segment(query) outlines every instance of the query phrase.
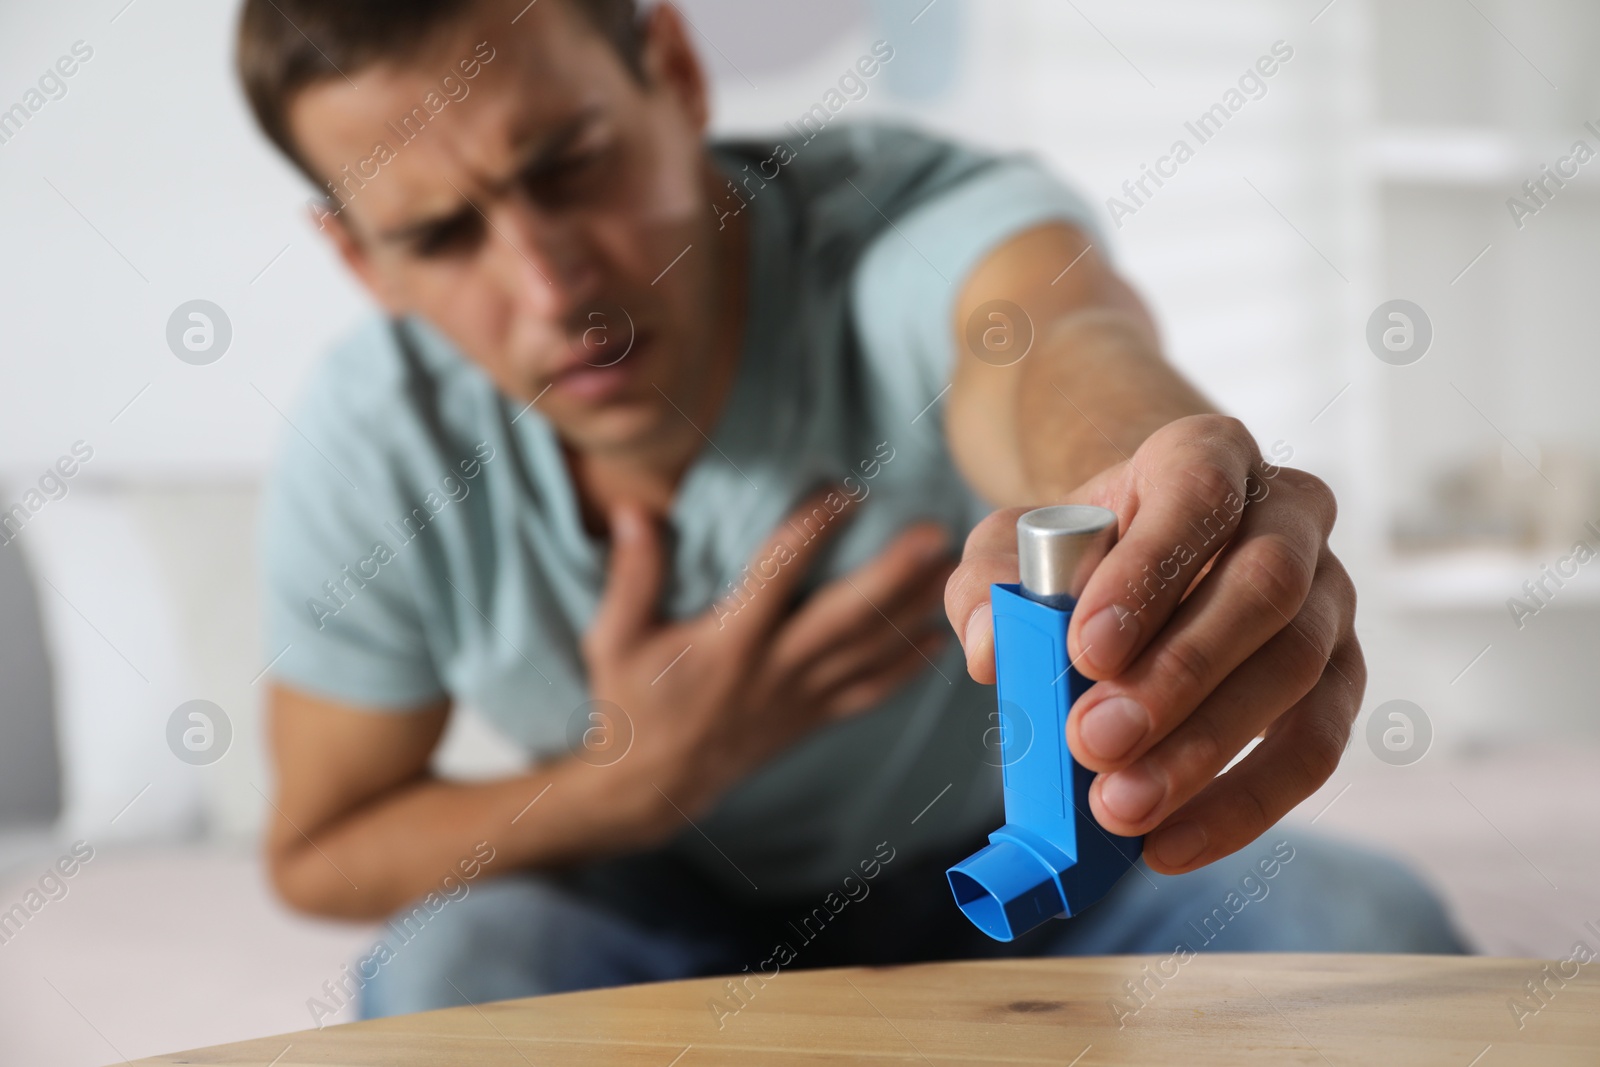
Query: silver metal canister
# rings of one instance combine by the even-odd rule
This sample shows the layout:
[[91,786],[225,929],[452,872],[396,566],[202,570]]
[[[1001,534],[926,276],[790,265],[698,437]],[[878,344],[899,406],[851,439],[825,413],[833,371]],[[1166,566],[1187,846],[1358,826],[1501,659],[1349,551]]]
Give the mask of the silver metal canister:
[[1116,542],[1118,523],[1115,513],[1106,508],[1090,505],[1057,505],[1034,509],[1022,515],[1017,523],[1020,582],[1023,593],[1031,599],[1054,606],[1065,606],[1081,595],[1090,575]]

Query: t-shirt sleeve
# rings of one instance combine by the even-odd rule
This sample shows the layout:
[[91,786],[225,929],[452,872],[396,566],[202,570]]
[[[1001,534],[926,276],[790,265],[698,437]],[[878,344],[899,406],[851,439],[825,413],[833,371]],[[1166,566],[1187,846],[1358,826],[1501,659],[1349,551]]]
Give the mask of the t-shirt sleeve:
[[1019,233],[1051,221],[1064,221],[1078,227],[1102,256],[1110,256],[1107,239],[1088,201],[1029,157],[1012,157],[1001,161],[910,210],[875,237],[863,255],[853,280],[852,299],[855,323],[869,360],[895,393],[915,402],[917,409],[932,402],[949,383],[956,345],[952,331],[956,302],[966,279],[988,253]]
[[446,693],[432,659],[403,554],[406,550],[384,521],[400,516],[382,445],[371,428],[340,407],[333,375],[324,372],[285,430],[279,455],[265,494],[258,533],[263,567],[264,633],[270,674],[284,684],[309,693],[370,709],[404,711],[432,702]]

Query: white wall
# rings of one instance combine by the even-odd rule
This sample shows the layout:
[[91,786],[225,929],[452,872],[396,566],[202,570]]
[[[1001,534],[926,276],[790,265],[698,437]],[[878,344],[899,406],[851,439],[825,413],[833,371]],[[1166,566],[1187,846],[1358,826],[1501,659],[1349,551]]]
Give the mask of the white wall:
[[[230,72],[233,5],[186,0],[157,3],[104,0],[88,4],[10,4],[0,10],[0,108],[16,103],[38,76],[81,41],[93,54],[69,80],[66,95],[43,106],[0,151],[0,204],[4,204],[5,254],[0,260],[6,341],[3,357],[8,388],[0,396],[0,474],[28,481],[79,438],[97,450],[86,472],[98,479],[254,477],[283,424],[263,395],[283,407],[316,354],[359,313],[358,298],[302,217],[306,192],[252,130]],[[165,322],[179,303],[206,298],[223,307],[234,327],[233,346],[221,360],[203,368],[180,363],[165,346]]]

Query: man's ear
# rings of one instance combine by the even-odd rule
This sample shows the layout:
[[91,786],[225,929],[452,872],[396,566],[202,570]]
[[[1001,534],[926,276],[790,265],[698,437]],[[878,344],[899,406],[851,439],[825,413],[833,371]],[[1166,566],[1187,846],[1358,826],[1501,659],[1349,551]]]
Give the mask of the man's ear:
[[704,70],[686,32],[686,20],[670,2],[659,2],[644,13],[642,61],[648,91],[666,91],[676,99],[697,131],[704,134],[709,124],[708,88]]
[[397,296],[377,270],[365,245],[337,213],[314,203],[308,210],[315,228],[325,236],[334,247],[342,260],[372,297],[392,316],[404,315],[405,310]]

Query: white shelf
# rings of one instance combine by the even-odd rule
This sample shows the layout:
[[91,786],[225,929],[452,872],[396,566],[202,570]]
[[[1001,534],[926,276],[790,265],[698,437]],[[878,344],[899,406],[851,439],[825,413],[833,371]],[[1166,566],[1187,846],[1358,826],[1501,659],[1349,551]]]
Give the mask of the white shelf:
[[1509,181],[1529,176],[1538,171],[1538,162],[1531,162],[1516,140],[1505,131],[1491,127],[1387,127],[1372,137],[1367,147],[1371,164],[1379,179],[1388,183],[1467,187],[1499,186]]
[[[1540,580],[1546,566],[1552,567],[1571,550],[1552,548],[1536,553],[1486,549],[1462,550],[1393,558],[1383,571],[1383,593],[1395,608],[1418,610],[1494,609],[1506,611],[1508,598],[1516,597],[1531,607],[1539,607],[1523,590],[1524,582]],[[1546,584],[1553,594],[1544,598],[1552,610],[1600,607],[1600,557],[1580,566],[1575,577],[1560,579],[1565,583],[1558,589],[1552,580]]]

